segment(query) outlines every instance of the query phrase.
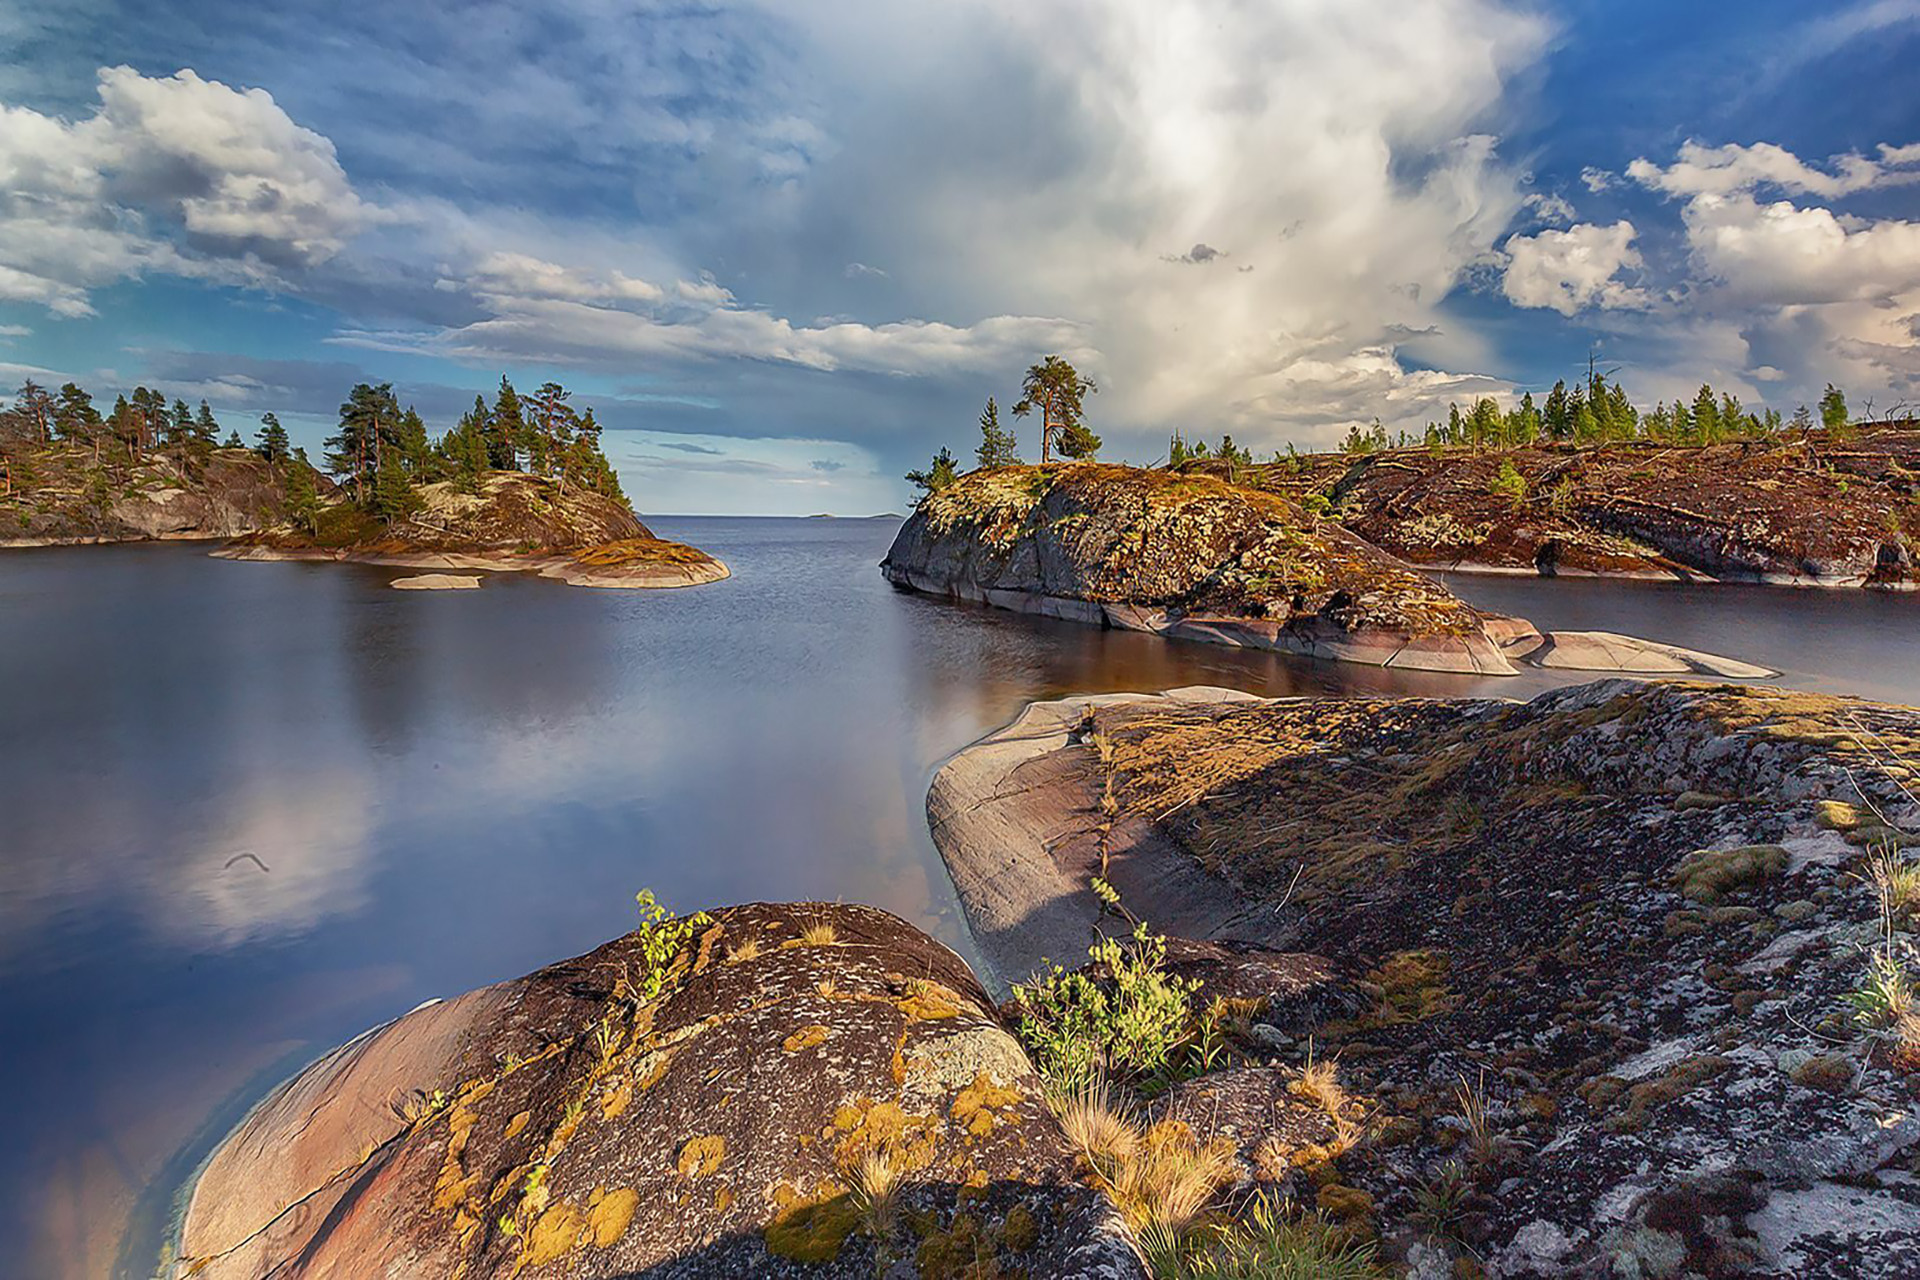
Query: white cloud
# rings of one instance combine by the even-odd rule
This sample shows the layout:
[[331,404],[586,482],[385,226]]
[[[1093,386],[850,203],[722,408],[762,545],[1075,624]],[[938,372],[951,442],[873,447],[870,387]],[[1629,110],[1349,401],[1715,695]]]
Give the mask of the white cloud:
[[1731,297],[1749,303],[1785,306],[1884,298],[1920,285],[1920,223],[1889,219],[1872,221],[1850,218],[1821,207],[1799,207],[1785,200],[1762,205],[1746,195],[1702,195],[1689,203],[1685,215],[1689,244],[1698,271],[1721,284]]
[[1637,234],[1632,222],[1623,219],[1609,226],[1582,224],[1563,230],[1545,230],[1536,234],[1511,236],[1504,247],[1509,259],[1503,277],[1503,292],[1518,307],[1551,309],[1570,317],[1589,305],[1610,310],[1646,308],[1651,302],[1643,290],[1620,279],[1620,272],[1642,267],[1641,255],[1631,246]]
[[1832,171],[1815,168],[1777,144],[1761,142],[1750,146],[1734,144],[1711,148],[1691,140],[1681,146],[1677,161],[1664,169],[1643,157],[1628,166],[1628,175],[1645,186],[1674,196],[1691,197],[1734,194],[1769,185],[1790,193],[1835,198],[1886,185],[1920,181],[1920,174],[1907,167],[1920,162],[1920,147],[1882,148],[1880,161],[1856,154],[1838,156],[1829,161]]
[[378,212],[359,201],[326,138],[293,123],[264,90],[236,90],[186,70],[165,78],[147,78],[124,66],[98,72],[98,107],[87,118],[71,122],[17,107],[0,107],[0,300],[36,303],[63,317],[90,314],[89,289],[150,272],[258,283],[330,260]]

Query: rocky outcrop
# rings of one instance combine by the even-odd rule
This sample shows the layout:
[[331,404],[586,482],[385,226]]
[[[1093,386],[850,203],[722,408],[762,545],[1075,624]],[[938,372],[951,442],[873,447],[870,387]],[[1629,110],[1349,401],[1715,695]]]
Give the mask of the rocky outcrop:
[[1260,1016],[1238,1068],[1197,1080],[1247,1160],[1262,1107],[1309,1057],[1332,1061],[1369,1116],[1335,1146],[1306,1132],[1267,1145],[1270,1185],[1377,1232],[1387,1252],[1419,1275],[1456,1274],[1455,1263],[1496,1276],[1905,1276],[1920,1270],[1920,1028],[1870,992],[1920,981],[1910,922],[1920,891],[1875,893],[1873,857],[1920,845],[1920,711],[1765,688],[1611,681],[1553,692],[1525,704],[1483,700],[1261,700],[1217,690],[1043,704],[943,768],[928,801],[935,835],[983,946],[1005,978],[1021,979],[1042,955],[1075,954],[1096,931],[1127,927],[1090,887],[1097,873],[1156,928],[1320,957],[1357,1001],[1304,998]]
[[681,943],[652,946],[644,929],[570,962],[416,1011],[333,1052],[275,1091],[216,1151],[194,1186],[181,1234],[179,1274],[214,1280],[272,1276],[872,1276],[889,1266],[927,1276],[1138,1277],[1144,1274],[1113,1211],[1074,1176],[1073,1154],[1041,1100],[1035,1072],[960,958],[895,917],[869,907],[793,904],[734,907],[695,923]]
[[90,450],[76,445],[15,446],[6,451],[12,493],[0,498],[0,546],[34,546],[172,539],[224,539],[267,527],[285,518],[287,510],[283,467],[271,467],[251,449],[214,449],[183,460],[156,452],[131,465],[98,466]]
[[[1543,574],[1713,579],[1798,585],[1911,589],[1920,582],[1913,555],[1920,536],[1920,427],[1885,424],[1856,428],[1849,439],[1836,442],[1824,432],[1695,448],[1633,442],[1588,446],[1554,445],[1487,451],[1400,449],[1362,456],[1310,455],[1244,471],[1246,479],[1299,501],[1326,502],[1345,528],[1417,566]],[[1521,487],[1499,482],[1503,465],[1511,467]]]
[[897,586],[1029,612],[1168,635],[1393,667],[1508,674],[1512,670],[1481,615],[1449,592],[1328,522],[1313,519],[1283,499],[1229,485],[1214,479],[1100,464],[1066,464],[1049,467],[1010,467],[972,473],[926,500],[901,528],[881,568]]
[[1773,673],[1733,660],[1614,635],[1596,643],[1595,633],[1541,634],[1529,622],[1476,611],[1433,580],[1281,497],[1207,476],[1098,464],[1064,464],[1051,467],[1008,467],[970,473],[926,500],[899,531],[881,568],[895,586],[1014,610],[1185,639],[1402,669],[1511,676],[1516,662],[1640,674],[1692,672],[1745,678]]
[[609,588],[656,588],[698,585],[729,577],[725,564],[697,549],[655,537],[623,501],[520,472],[490,472],[471,493],[444,481],[419,487],[417,508],[410,514],[386,523],[344,500],[326,508],[311,531],[284,523],[239,539],[214,554],[224,559],[346,561],[455,573],[465,570],[531,573],[581,586]]

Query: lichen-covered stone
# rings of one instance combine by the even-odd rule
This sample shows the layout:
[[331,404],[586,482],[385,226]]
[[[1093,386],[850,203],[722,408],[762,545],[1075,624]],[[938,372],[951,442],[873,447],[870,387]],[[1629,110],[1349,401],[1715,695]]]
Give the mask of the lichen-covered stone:
[[1348,533],[1335,522],[1310,515],[1284,498],[1199,475],[1088,463],[974,472],[927,499],[901,529],[882,567],[896,585],[1030,612],[1205,641],[1280,650],[1375,665],[1511,674],[1484,617],[1439,584]]
[[[632,998],[644,961],[631,935],[573,961],[406,1016],[326,1058],[284,1086],[222,1144],[194,1191],[181,1238],[182,1272],[207,1277],[422,1275],[451,1276],[873,1276],[877,1260],[907,1258],[937,1236],[1027,1276],[1140,1275],[1130,1244],[1102,1199],[1075,1179],[1074,1156],[1041,1100],[1038,1079],[962,960],[905,923],[874,908],[800,903],[723,909],[670,967],[667,992],[649,1004]],[[879,1235],[855,1195],[864,1162],[883,1155],[898,1175],[893,1230]],[[807,930],[830,925],[832,943],[807,942]]]

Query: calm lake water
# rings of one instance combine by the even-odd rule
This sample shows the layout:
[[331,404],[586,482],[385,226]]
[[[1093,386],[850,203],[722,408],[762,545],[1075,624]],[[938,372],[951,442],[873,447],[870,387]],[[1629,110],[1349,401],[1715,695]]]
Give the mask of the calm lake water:
[[[151,1275],[175,1190],[224,1130],[275,1081],[334,1044],[415,1005],[584,951],[631,926],[639,887],[682,909],[767,897],[866,900],[913,919],[964,951],[966,936],[924,824],[924,789],[938,761],[1040,697],[1211,682],[1267,694],[1534,692],[1560,680],[1400,675],[1093,630],[896,594],[876,573],[895,521],[677,519],[651,522],[728,560],[730,581],[682,592],[601,592],[506,576],[466,593],[396,593],[380,568],[218,562],[191,544],[0,552],[0,1093],[11,1109],[0,1186],[1,1273],[35,1276]],[[1920,600],[1857,594],[1472,577],[1452,581],[1471,600],[1552,626],[1616,629],[1779,666],[1787,683],[1920,703]]]

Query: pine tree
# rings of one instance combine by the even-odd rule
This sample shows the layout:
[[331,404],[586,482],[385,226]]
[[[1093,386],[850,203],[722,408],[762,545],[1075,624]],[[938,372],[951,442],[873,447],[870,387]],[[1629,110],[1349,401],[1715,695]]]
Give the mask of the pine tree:
[[519,470],[519,454],[526,428],[519,397],[508,379],[503,374],[494,407],[489,416],[489,454],[493,469]]
[[1696,440],[1703,445],[1715,443],[1721,436],[1719,405],[1710,386],[1703,384],[1694,400],[1691,413]]
[[1095,460],[1103,442],[1101,438],[1090,430],[1083,422],[1077,419],[1058,428],[1057,447],[1061,457],[1076,460]]
[[1549,392],[1542,414],[1542,426],[1549,439],[1563,441],[1572,438],[1574,426],[1567,388],[1564,380],[1559,380]]
[[1819,412],[1822,426],[1826,428],[1830,439],[1836,442],[1843,442],[1850,438],[1850,413],[1844,394],[1829,382],[1819,402]]
[[205,445],[212,445],[218,437],[218,424],[208,402],[204,399],[200,402],[197,415],[192,423],[192,436],[196,442]]
[[[1012,409],[1016,417],[1025,418],[1036,406],[1041,412],[1042,464],[1050,461],[1052,445],[1073,428],[1080,426],[1084,410],[1084,396],[1098,392],[1092,381],[1081,376],[1071,364],[1056,355],[1051,355],[1030,367],[1023,381],[1023,396]],[[1092,457],[1099,447],[1099,438],[1084,430],[1075,435],[1075,446],[1084,450],[1091,440],[1092,450],[1068,456]]]
[[356,385],[340,408],[338,432],[327,440],[326,461],[330,471],[353,482],[355,501],[365,507],[381,473],[390,468],[404,475],[404,459],[398,446],[401,414],[389,383],[377,387],[364,383]]
[[247,447],[236,429],[230,429],[228,436],[221,446],[225,449],[243,449]]
[[462,492],[476,493],[480,491],[482,478],[492,461],[489,449],[491,415],[482,397],[476,396],[473,408],[463,416],[455,430],[443,441],[442,450],[449,458],[457,486]]
[[956,463],[949,450],[943,447],[934,457],[928,469],[907,472],[905,478],[911,483],[922,490],[921,503],[955,483],[957,479]]
[[267,412],[261,416],[261,428],[256,434],[258,452],[273,468],[289,460],[290,439],[287,432],[273,412]]
[[997,404],[993,396],[989,398],[979,420],[983,438],[976,452],[978,466],[983,469],[1019,464],[1017,440],[1013,433],[1001,426]]
[[[543,476],[551,475],[564,458],[573,435],[576,413],[567,403],[571,394],[556,382],[547,382],[527,398],[527,450],[531,470]],[[565,472],[561,467],[561,487],[564,492]]]
[[289,463],[286,484],[287,503],[289,515],[295,524],[311,535],[318,532],[318,519],[321,507],[313,468],[308,460],[304,449],[297,449]]

